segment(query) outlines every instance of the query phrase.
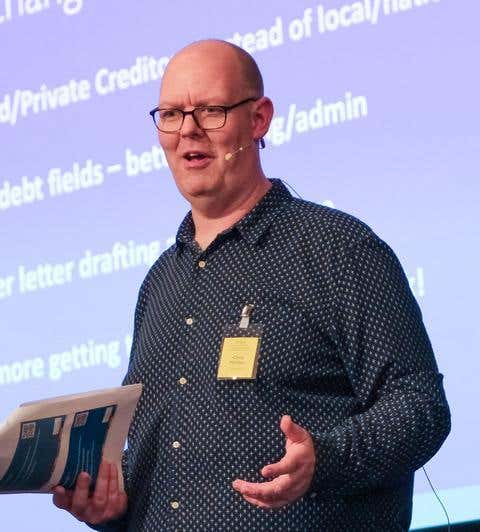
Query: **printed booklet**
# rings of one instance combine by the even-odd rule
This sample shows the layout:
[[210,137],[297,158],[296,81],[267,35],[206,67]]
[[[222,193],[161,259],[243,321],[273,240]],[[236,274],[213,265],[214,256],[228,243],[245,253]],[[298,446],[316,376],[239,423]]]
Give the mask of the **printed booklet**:
[[49,493],[54,486],[61,485],[68,489],[73,489],[79,472],[86,471],[91,475],[94,485],[102,459],[117,464],[120,486],[123,487],[121,460],[129,427],[138,401],[142,391],[142,384],[134,384],[119,387],[51,398],[22,404],[14,411],[0,427],[0,493]]

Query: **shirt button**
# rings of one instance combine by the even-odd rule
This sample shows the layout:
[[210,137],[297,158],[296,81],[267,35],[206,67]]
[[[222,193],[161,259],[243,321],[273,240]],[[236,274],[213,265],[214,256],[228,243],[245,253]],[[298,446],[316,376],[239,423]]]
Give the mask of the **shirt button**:
[[188,325],[192,325],[194,320],[192,319],[194,318],[189,317],[187,318],[186,319],[186,324]]
[[177,449],[180,448],[181,445],[179,441],[174,441],[172,444],[173,448]]
[[198,263],[199,268],[203,268],[201,269],[205,268],[206,264],[206,261],[202,260],[201,259]]
[[172,500],[170,504],[172,508],[173,509],[175,510],[179,508],[180,504],[179,502],[174,500],[173,502]]
[[180,385],[184,385],[187,384],[188,381],[187,380],[185,377],[181,377],[178,382],[179,382]]

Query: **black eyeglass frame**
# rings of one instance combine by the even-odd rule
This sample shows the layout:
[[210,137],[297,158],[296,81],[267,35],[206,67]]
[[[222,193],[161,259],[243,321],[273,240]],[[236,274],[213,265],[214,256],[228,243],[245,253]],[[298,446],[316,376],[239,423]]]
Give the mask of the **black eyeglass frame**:
[[[204,105],[196,107],[190,111],[185,111],[180,109],[176,109],[160,108],[158,106],[149,112],[156,128],[163,133],[175,133],[179,131],[182,127],[186,116],[191,115],[197,126],[201,129],[207,131],[215,130],[220,129],[225,125],[227,117],[227,113],[231,110],[250,101],[257,101],[261,98],[255,98],[251,97],[229,106],[215,105]],[[201,127],[197,120],[195,116],[195,112],[199,109],[203,109],[213,107],[218,108],[223,110],[224,114],[224,121],[222,125],[214,128],[205,128]],[[178,111],[182,113],[182,120],[177,130],[171,131],[165,131],[160,129],[155,121],[155,113],[162,110],[166,111],[168,110],[172,111],[173,110]]]

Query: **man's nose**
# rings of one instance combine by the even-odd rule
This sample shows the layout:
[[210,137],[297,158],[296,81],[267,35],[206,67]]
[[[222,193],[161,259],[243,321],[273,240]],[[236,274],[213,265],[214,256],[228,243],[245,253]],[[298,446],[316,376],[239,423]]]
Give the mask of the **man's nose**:
[[200,135],[203,134],[203,130],[199,127],[194,118],[193,113],[185,116],[180,132],[182,136]]

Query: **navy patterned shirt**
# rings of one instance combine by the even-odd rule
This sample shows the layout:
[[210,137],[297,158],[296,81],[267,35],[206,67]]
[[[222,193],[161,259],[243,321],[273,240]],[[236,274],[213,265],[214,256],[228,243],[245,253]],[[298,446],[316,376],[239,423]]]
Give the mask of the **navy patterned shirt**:
[[[143,382],[144,389],[130,432],[124,467],[129,509],[124,518],[97,529],[136,531],[405,531],[410,525],[414,472],[435,454],[450,430],[450,416],[435,358],[418,308],[401,265],[391,249],[366,224],[343,212],[292,197],[280,180],[272,180],[273,187],[243,219],[219,235],[204,251],[195,243],[192,216],[188,213],[178,231],[176,243],[161,256],[149,272],[141,288],[136,310],[133,346],[125,383]],[[302,499],[278,510],[265,510],[247,503],[230,485],[235,478],[261,482],[260,468],[283,457],[285,440],[278,423],[284,413],[310,432],[315,442],[317,464],[312,486]],[[225,326],[238,325],[245,304],[253,304],[252,322],[263,326],[257,377],[253,380],[216,380],[218,359]]]

